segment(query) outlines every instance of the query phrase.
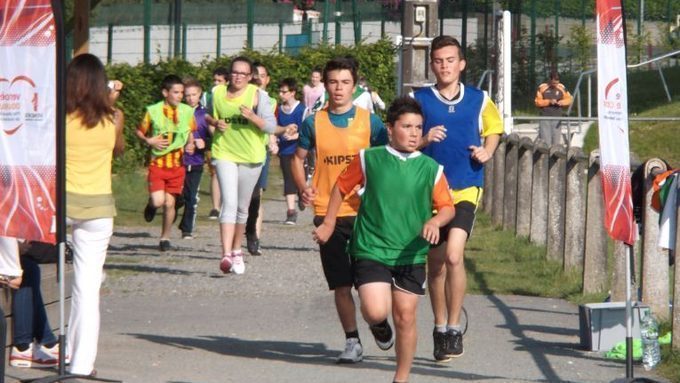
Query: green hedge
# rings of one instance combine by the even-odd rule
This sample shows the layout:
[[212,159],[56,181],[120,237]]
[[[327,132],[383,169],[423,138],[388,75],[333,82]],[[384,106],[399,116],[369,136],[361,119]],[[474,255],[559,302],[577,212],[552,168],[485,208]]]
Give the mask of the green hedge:
[[[197,65],[181,60],[162,61],[156,64],[138,64],[134,66],[127,64],[115,64],[107,67],[108,77],[120,80],[126,85],[117,104],[125,113],[126,119],[125,128],[126,152],[124,156],[114,162],[114,172],[132,170],[144,165],[148,150],[135,135],[136,128],[143,117],[145,107],[161,99],[160,85],[162,78],[168,74],[175,74],[181,77],[192,76],[196,78],[209,90],[212,86],[212,70],[219,66],[228,67],[231,57],[224,56],[213,60],[206,60]],[[389,104],[395,98],[396,69],[394,58],[396,52],[395,48],[387,38],[371,44],[360,44],[356,47],[334,46],[325,45],[301,50],[296,57],[276,51],[264,52],[245,50],[239,54],[261,62],[268,68],[272,81],[269,91],[271,95],[276,95],[277,82],[285,77],[295,77],[301,86],[307,82],[312,68],[321,67],[332,57],[350,55],[354,56],[360,64],[359,73],[367,78],[370,85],[378,91],[385,102]]]

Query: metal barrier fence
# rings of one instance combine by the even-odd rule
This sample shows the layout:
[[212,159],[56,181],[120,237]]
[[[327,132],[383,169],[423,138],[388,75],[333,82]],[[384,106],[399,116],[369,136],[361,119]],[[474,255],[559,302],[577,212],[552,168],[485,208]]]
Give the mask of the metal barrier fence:
[[[609,240],[604,227],[604,202],[599,170],[599,151],[585,154],[580,148],[557,145],[550,147],[540,140],[534,141],[526,137],[522,138],[514,133],[503,138],[493,158],[485,168],[486,189],[481,209],[490,215],[494,225],[513,232],[518,236],[527,237],[532,243],[545,246],[547,259],[563,263],[564,270],[582,270],[584,294],[602,292],[609,286],[612,301],[625,301],[625,262],[626,246],[616,240],[613,250],[613,274],[610,282],[607,264]],[[657,247],[659,231],[659,214],[651,208],[652,182],[655,176],[668,169],[663,161],[653,158],[644,162],[644,200],[642,206],[641,236],[636,247],[635,270],[639,270],[642,301],[649,306],[658,318],[672,320],[672,347],[680,350],[680,269],[675,265],[673,307],[669,311],[671,265],[669,267],[669,251]],[[675,232],[676,242],[680,235],[680,224]],[[676,216],[680,223],[680,208]]]

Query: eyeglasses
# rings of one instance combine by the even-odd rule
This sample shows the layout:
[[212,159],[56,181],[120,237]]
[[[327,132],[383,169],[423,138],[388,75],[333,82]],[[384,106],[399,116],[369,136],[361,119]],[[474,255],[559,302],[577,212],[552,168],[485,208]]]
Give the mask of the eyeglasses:
[[251,73],[241,72],[231,72],[231,76],[236,77],[245,77],[251,75]]

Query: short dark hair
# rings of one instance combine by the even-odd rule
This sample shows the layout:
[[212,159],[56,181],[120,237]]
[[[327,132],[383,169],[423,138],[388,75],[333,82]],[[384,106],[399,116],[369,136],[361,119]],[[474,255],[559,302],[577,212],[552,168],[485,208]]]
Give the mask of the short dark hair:
[[294,78],[290,77],[281,80],[278,85],[280,89],[282,87],[287,87],[289,91],[296,92],[297,94],[298,89],[297,82]]
[[230,71],[234,70],[233,69],[233,65],[237,62],[242,62],[246,63],[249,67],[249,70],[252,75],[254,68],[254,66],[252,60],[245,56],[238,56],[233,59],[232,60],[230,64]]
[[461,45],[457,39],[451,36],[445,35],[441,35],[434,38],[431,43],[430,50],[430,58],[432,59],[434,51],[441,49],[448,46],[453,46],[458,48],[459,56],[460,59],[465,60],[464,51]]
[[327,77],[329,72],[337,70],[349,70],[352,76],[354,84],[358,83],[357,82],[358,63],[354,57],[350,56],[343,56],[334,58],[327,62],[323,70],[322,78],[324,83],[327,81]]
[[387,111],[386,119],[386,123],[393,126],[398,119],[404,114],[410,113],[419,115],[423,116],[421,105],[414,99],[410,97],[406,96],[401,96],[393,101]]
[[217,75],[220,76],[224,77],[225,80],[228,79],[229,74],[229,70],[226,68],[221,66],[216,68],[215,68],[212,73],[213,77]]
[[182,80],[179,76],[172,74],[171,74],[164,77],[161,84],[161,89],[167,91],[171,90],[174,85],[184,85],[183,81]]
[[311,71],[311,73],[316,73],[314,72],[321,74],[323,73],[322,68],[318,66],[314,67]]

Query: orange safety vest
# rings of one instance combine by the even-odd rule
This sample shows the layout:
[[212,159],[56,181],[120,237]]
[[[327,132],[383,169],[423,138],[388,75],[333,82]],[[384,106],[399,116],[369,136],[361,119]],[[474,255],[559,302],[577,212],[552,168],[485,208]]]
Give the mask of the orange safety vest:
[[[356,112],[354,118],[346,128],[333,127],[326,109],[320,110],[315,114],[314,125],[315,129],[316,165],[312,183],[318,192],[314,202],[315,214],[321,216],[326,214],[330,197],[330,193],[338,177],[344,170],[361,149],[370,147],[370,112],[361,108],[355,108]],[[338,213],[337,217],[352,216],[357,216],[360,200],[355,190],[346,196]]]

